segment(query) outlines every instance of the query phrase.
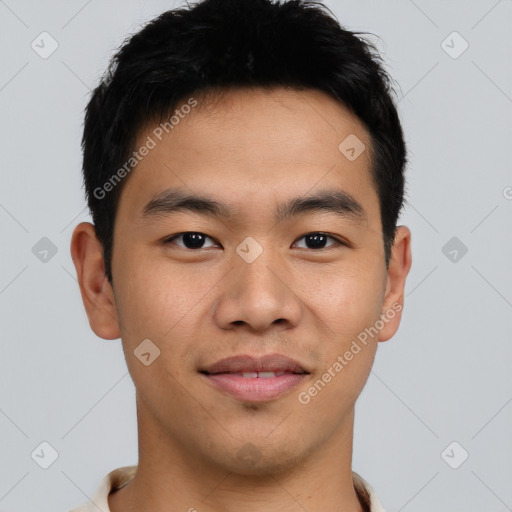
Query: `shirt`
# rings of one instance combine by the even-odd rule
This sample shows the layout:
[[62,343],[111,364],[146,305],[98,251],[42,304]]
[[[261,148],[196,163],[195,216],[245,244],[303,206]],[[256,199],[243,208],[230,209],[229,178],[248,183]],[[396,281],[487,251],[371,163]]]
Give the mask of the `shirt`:
[[[110,512],[108,501],[108,496],[112,491],[117,490],[129,483],[135,474],[137,466],[127,466],[113,470],[103,478],[91,502],[82,505],[69,512]],[[385,511],[371,486],[359,475],[353,471],[353,476],[354,486],[361,501],[369,512],[385,512]]]

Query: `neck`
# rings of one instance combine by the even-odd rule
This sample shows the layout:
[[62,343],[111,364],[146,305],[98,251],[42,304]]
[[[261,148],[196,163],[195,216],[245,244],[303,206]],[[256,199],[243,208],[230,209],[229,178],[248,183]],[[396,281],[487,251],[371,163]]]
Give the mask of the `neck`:
[[256,475],[239,474],[219,465],[180,443],[164,430],[160,424],[147,414],[142,414],[143,405],[138,402],[139,450],[139,461],[136,474],[129,484],[109,496],[110,512],[133,512],[143,510],[155,512],[167,512],[172,509],[193,512],[258,512],[265,509],[282,512],[295,512],[299,510],[335,512],[363,512],[353,484],[351,466],[352,454],[354,410],[341,421],[337,429],[321,446],[317,446],[308,456],[294,463],[291,467]]

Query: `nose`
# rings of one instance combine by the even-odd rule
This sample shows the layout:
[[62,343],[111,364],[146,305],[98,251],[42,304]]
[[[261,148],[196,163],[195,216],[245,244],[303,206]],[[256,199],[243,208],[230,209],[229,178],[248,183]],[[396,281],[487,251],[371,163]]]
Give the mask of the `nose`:
[[250,327],[253,331],[263,331],[273,325],[285,330],[298,325],[302,314],[302,303],[294,291],[294,283],[293,272],[286,268],[285,264],[272,255],[270,250],[264,250],[260,256],[250,263],[235,253],[233,257],[234,267],[221,282],[221,292],[217,302],[214,317],[215,321],[220,328],[230,330]]

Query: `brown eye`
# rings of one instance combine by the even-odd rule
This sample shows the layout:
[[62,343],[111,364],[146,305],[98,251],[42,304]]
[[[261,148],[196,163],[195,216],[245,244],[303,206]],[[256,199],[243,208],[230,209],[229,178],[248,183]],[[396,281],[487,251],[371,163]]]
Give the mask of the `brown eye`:
[[[305,235],[298,240],[304,239],[306,247],[301,247],[299,248],[316,249],[324,249],[332,246],[333,245],[344,245],[341,241],[331,236],[321,232],[314,232]],[[335,241],[335,243],[326,247],[326,243],[329,238]]]
[[182,244],[176,244],[187,249],[202,249],[206,247],[210,247],[212,246],[204,246],[206,239],[212,240],[211,238],[203,233],[197,232],[183,232],[175,235],[165,241],[166,244],[171,243],[175,243],[176,240],[182,239]]

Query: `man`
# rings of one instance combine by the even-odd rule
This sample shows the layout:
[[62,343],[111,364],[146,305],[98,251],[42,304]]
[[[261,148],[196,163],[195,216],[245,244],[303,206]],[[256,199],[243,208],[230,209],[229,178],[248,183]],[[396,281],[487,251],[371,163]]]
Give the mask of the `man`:
[[175,511],[223,512],[241,510],[378,512],[384,510],[371,486],[352,470],[354,405],[367,380],[379,341],[387,341],[399,329],[405,282],[411,265],[410,230],[396,224],[403,204],[406,148],[388,80],[374,47],[340,26],[322,5],[298,0],[277,3],[269,0],[205,0],[195,5],[161,14],[123,45],[87,106],[83,140],[85,185],[93,222],[76,226],[70,247],[91,329],[103,339],[121,338],[128,368],[135,385],[139,439],[139,465],[115,470],[105,477],[92,502],[76,510],[112,512]]

